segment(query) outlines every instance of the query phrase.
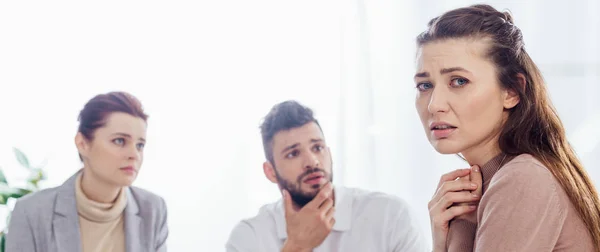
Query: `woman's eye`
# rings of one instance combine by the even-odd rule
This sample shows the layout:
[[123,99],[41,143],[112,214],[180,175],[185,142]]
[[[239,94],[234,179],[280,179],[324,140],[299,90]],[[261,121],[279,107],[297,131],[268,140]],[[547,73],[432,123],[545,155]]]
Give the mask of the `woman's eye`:
[[114,143],[118,145],[123,145],[125,141],[123,138],[117,138],[113,140],[113,144]]
[[433,84],[432,84],[428,82],[424,82],[422,83],[418,83],[416,87],[419,91],[425,91],[429,89],[433,88]]
[[467,79],[463,78],[454,78],[456,79],[452,79],[451,84],[453,86],[463,86],[469,83],[469,81]]

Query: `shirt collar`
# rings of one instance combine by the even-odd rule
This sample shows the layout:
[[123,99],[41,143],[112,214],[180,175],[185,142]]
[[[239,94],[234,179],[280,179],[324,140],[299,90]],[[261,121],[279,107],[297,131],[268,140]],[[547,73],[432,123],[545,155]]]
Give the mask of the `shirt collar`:
[[[333,227],[333,231],[341,232],[348,231],[351,227],[352,217],[352,210],[353,198],[349,195],[347,191],[344,187],[338,186],[334,186],[335,203],[334,201],[335,210],[334,217],[336,222]],[[284,208],[282,198],[276,203],[275,210],[275,222],[277,230],[277,234],[280,239],[286,239],[287,237],[286,224]]]

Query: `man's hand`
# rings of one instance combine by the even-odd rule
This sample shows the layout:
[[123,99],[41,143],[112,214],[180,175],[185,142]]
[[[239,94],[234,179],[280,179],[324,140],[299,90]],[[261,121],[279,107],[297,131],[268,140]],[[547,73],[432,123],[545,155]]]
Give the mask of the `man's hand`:
[[333,190],[331,183],[326,183],[312,201],[299,210],[295,210],[293,204],[292,200],[288,192],[284,190],[283,195],[288,238],[285,243],[282,251],[310,251],[321,244],[329,234],[335,222],[334,215],[335,210],[334,203],[332,198]]

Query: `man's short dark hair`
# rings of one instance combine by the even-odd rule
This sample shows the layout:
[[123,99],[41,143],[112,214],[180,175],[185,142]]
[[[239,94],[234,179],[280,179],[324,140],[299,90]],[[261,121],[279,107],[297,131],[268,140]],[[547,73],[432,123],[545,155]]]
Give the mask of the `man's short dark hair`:
[[275,105],[265,117],[261,125],[260,126],[264,151],[267,159],[274,167],[273,152],[273,138],[276,133],[287,130],[299,127],[311,122],[315,122],[321,130],[322,130],[317,120],[313,116],[313,111],[309,108],[293,100],[288,100]]

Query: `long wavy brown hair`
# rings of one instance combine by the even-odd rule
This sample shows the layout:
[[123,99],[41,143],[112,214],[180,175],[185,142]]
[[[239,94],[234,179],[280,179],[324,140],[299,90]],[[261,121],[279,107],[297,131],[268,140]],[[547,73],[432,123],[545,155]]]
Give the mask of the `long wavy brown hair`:
[[[520,99],[520,103],[510,110],[508,118],[499,137],[499,144],[501,151],[509,155],[530,154],[542,162],[552,173],[557,179],[568,195],[588,229],[595,244],[596,251],[600,252],[600,201],[596,190],[589,176],[567,140],[564,127],[548,96],[543,78],[539,70],[524,48],[523,36],[519,28],[515,26],[511,14],[507,12],[501,12],[488,5],[474,5],[468,7],[456,9],[445,13],[431,20],[428,24],[428,29],[417,37],[417,45],[421,46],[432,41],[461,38],[486,39],[491,41],[486,57],[496,64],[499,82],[505,89],[517,91]],[[526,79],[525,87],[520,83],[517,76],[522,73]]]

